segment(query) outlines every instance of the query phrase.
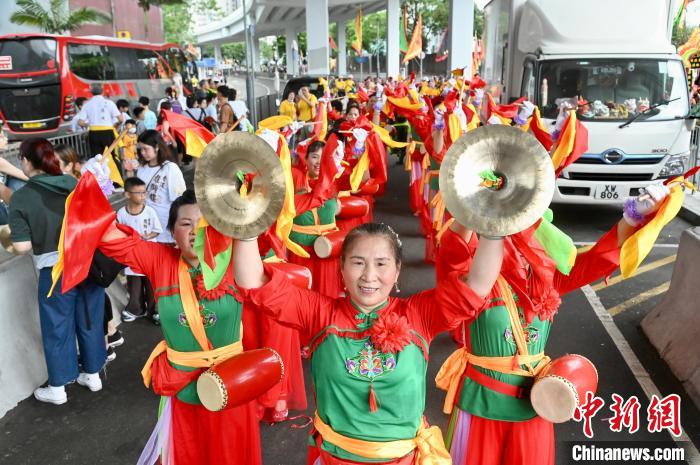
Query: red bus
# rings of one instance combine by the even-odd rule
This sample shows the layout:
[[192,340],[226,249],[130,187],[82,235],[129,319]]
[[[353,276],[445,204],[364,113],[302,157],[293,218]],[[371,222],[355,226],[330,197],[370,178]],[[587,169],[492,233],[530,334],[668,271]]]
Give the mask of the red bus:
[[155,109],[156,102],[163,97],[165,88],[173,83],[172,78],[175,73],[181,74],[187,94],[191,89],[190,77],[197,75],[194,62],[188,62],[182,48],[172,43],[157,45],[138,41],[97,36],[76,37],[45,34],[14,34],[0,36],[0,116],[10,139],[21,139],[33,136],[48,137],[65,134],[75,113],[74,100],[79,97],[91,97],[89,90],[91,83],[98,82],[104,84],[104,95],[112,99],[127,99],[133,108],[140,96],[149,96]]

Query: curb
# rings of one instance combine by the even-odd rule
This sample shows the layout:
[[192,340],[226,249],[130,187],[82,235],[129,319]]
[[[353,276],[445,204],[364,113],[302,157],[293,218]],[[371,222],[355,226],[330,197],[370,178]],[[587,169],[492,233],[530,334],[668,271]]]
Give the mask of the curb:
[[689,208],[685,206],[682,206],[678,216],[687,221],[693,226],[700,226],[700,211],[693,209]]

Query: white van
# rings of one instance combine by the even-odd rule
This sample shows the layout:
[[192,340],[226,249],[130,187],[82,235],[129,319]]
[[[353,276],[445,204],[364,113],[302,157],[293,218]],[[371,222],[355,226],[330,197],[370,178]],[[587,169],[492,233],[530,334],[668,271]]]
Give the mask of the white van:
[[578,106],[577,115],[589,132],[588,150],[578,161],[566,168],[558,180],[553,202],[582,204],[619,203],[627,196],[637,195],[639,189],[653,182],[683,173],[688,165],[691,133],[696,120],[689,118],[689,101],[688,84],[682,62],[670,40],[671,23],[677,4],[674,0],[492,0],[485,8],[485,39],[486,55],[483,67],[483,79],[493,86],[503,104],[524,96],[540,107],[545,124],[553,132],[559,104],[563,99],[585,99],[589,104]]

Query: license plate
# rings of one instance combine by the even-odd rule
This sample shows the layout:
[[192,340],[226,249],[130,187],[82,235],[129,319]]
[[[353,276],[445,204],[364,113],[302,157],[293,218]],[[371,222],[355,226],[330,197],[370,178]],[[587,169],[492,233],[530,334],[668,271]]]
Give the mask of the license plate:
[[43,123],[38,123],[23,123],[22,126],[24,128],[41,128],[43,125]]
[[596,191],[595,198],[602,200],[617,200],[621,198],[621,193],[619,189],[618,191],[618,186],[614,184],[607,184],[598,187]]

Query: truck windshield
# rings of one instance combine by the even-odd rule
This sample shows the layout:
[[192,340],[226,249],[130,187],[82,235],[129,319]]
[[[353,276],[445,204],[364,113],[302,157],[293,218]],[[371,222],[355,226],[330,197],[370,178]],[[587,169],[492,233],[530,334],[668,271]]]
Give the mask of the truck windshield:
[[636,60],[620,58],[614,59],[562,60],[540,62],[540,85],[537,94],[537,101],[545,118],[557,118],[559,104],[566,99],[578,106],[577,113],[582,120],[605,121],[624,121],[652,105],[669,100],[677,99],[640,117],[637,121],[655,121],[686,117],[689,109],[687,84],[683,67],[679,60],[666,60],[643,59]]

